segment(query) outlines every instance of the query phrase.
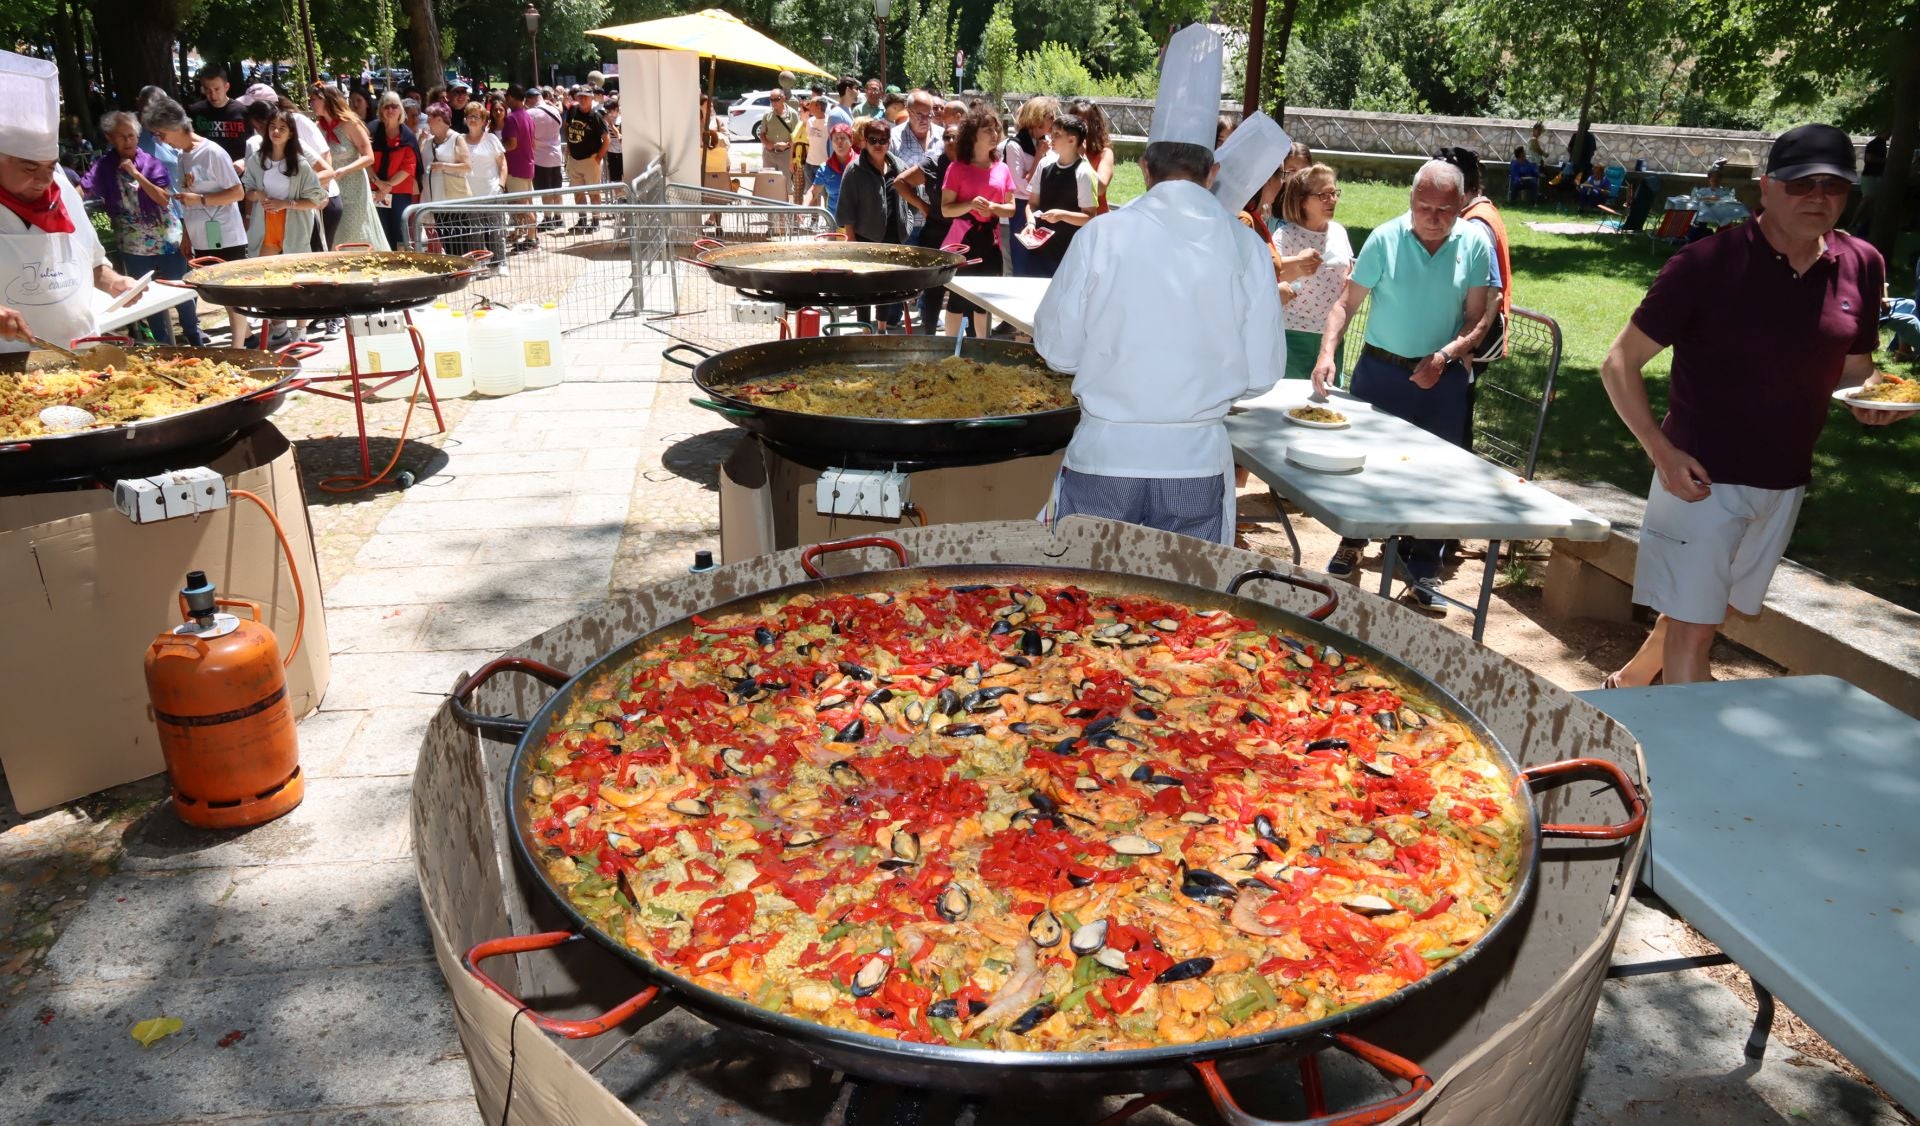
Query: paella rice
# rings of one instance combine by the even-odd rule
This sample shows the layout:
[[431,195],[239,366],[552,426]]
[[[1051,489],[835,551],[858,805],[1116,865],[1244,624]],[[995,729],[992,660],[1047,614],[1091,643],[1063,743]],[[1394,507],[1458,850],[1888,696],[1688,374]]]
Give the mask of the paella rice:
[[781,379],[745,383],[726,388],[728,394],[747,402],[799,413],[838,417],[896,419],[955,419],[1027,414],[1072,407],[1071,379],[1033,365],[987,363],[951,356],[935,361],[919,361],[891,367],[875,367],[846,363],[817,365]]
[[1855,401],[1898,403],[1920,403],[1920,381],[1907,379],[1889,375],[1884,377],[1882,382],[1859,389],[1849,397]]
[[[165,416],[231,399],[274,383],[275,379],[257,377],[236,364],[204,357],[152,358],[134,356],[125,369],[60,368],[0,377],[0,440],[40,437],[52,432],[39,418],[41,410],[57,406],[79,407],[95,417],[84,429],[100,429]],[[188,385],[183,388],[155,374],[162,373]]]
[[408,259],[387,254],[370,253],[316,260],[282,262],[274,260],[247,270],[239,271],[230,279],[222,278],[222,284],[264,286],[316,282],[378,282],[430,276],[444,272],[428,268]]
[[1388,996],[1456,958],[1484,934],[1517,889],[1526,820],[1498,756],[1446,710],[1364,661],[1226,612],[1065,585],[980,585],[797,596],[673,631],[577,689],[531,757],[524,813],[535,861],[589,923],[646,958],[705,988],[827,1027],[913,1041],[1012,1050],[1107,1050],[1181,1044],[1291,1027]]

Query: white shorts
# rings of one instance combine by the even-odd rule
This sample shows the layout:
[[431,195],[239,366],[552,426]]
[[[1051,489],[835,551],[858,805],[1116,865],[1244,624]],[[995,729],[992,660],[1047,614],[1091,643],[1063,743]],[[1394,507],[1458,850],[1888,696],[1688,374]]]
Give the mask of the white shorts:
[[1728,605],[1748,616],[1760,612],[1770,580],[1788,545],[1806,489],[1775,490],[1715,483],[1708,497],[1697,502],[1683,501],[1665,490],[1656,473],[1649,493],[1637,558],[1633,599],[1675,619],[1692,624],[1717,625],[1724,621]]

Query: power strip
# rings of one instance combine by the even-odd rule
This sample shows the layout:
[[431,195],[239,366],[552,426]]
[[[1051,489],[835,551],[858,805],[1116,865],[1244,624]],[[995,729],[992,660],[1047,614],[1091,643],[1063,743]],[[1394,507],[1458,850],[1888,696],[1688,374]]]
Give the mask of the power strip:
[[208,468],[197,467],[144,478],[117,480],[114,487],[115,508],[136,524],[150,523],[214,511],[228,507],[229,499],[226,481],[222,475]]
[[816,510],[819,515],[859,516],[897,520],[910,500],[908,474],[892,470],[852,469],[835,467],[827,470],[820,476],[816,489]]

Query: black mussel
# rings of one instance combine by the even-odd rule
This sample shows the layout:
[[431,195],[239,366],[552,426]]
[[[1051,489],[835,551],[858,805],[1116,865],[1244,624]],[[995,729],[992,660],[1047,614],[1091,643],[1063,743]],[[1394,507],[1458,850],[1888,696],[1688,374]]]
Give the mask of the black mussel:
[[1136,834],[1124,834],[1110,839],[1107,843],[1112,850],[1120,855],[1147,856],[1159,854],[1162,850],[1155,842]]
[[940,734],[950,737],[969,737],[983,734],[985,730],[984,725],[969,723],[963,724],[950,725],[941,729]]
[[1265,813],[1257,815],[1254,822],[1254,828],[1257,836],[1284,849],[1288,844],[1286,837],[1278,832],[1272,821]]
[[1382,711],[1373,714],[1371,718],[1377,727],[1385,732],[1392,733],[1397,732],[1401,725],[1395,712]]
[[1337,670],[1344,666],[1345,658],[1341,652],[1332,646],[1325,646],[1319,654],[1319,660]]
[[990,687],[975,690],[962,699],[960,703],[961,710],[967,712],[982,712],[996,710],[999,706],[997,702],[1001,697],[1012,693],[1013,689],[1005,687]]
[[1154,629],[1164,631],[1175,631],[1179,629],[1181,624],[1178,620],[1171,618],[1158,618],[1149,623]]
[[803,829],[790,834],[785,841],[786,847],[793,848],[807,847],[816,844],[825,839],[825,834],[809,829]]
[[1094,882],[1093,878],[1069,872],[1067,877],[1070,885],[1077,888],[1090,886]]
[[914,832],[902,829],[893,833],[890,844],[890,850],[896,857],[909,862],[917,861],[921,854],[920,840]]
[[1180,889],[1183,895],[1196,900],[1205,900],[1210,898],[1231,899],[1237,896],[1237,890],[1232,882],[1207,869],[1188,869],[1183,877]]
[[830,710],[841,706],[846,703],[849,698],[845,693],[837,692],[831,692],[822,696],[814,705],[816,711]]
[[1080,740],[1076,737],[1068,737],[1054,744],[1050,749],[1057,755],[1066,756],[1074,754],[1076,746]]
[[754,636],[757,645],[763,649],[773,648],[777,642],[777,638],[773,631],[765,625],[755,627]]
[[668,810],[689,817],[706,817],[712,815],[712,810],[708,803],[699,799],[676,799],[668,803]]
[[819,669],[812,674],[811,683],[814,688],[820,687],[828,678],[831,674],[827,669]]
[[1262,665],[1259,656],[1250,650],[1243,650],[1235,655],[1235,662],[1249,671],[1258,671]]
[[879,870],[891,872],[912,867],[912,861],[896,858],[890,858],[879,862],[875,865]]
[[951,687],[941,688],[935,700],[935,708],[939,713],[947,715],[954,715],[959,712],[960,698]]
[[1029,669],[1033,668],[1033,662],[1029,657],[1019,654],[1008,654],[1005,658],[1004,664],[1019,669]]
[[1407,730],[1418,730],[1426,726],[1427,720],[1422,714],[1410,708],[1403,707],[1397,713],[1399,721]]
[[1027,703],[1038,705],[1049,705],[1059,703],[1061,698],[1055,694],[1043,692],[1027,693],[1024,698]]
[[873,673],[865,667],[850,661],[841,661],[837,666],[840,672],[857,681],[866,681],[873,679]]
[[860,718],[856,718],[832,734],[830,741],[837,743],[859,743],[866,737],[866,726],[864,720]]
[[1251,706],[1246,706],[1238,717],[1240,722],[1244,724],[1264,724],[1269,722],[1268,717],[1258,710]]
[[989,631],[989,636],[1003,636],[1013,633],[1013,628],[1005,619],[995,620],[995,622]]
[[759,683],[755,678],[750,676],[739,679],[732,687],[732,694],[738,699],[745,702],[750,702],[758,700],[766,694]]
[[1108,922],[1103,918],[1082,925],[1074,931],[1069,941],[1070,948],[1074,953],[1082,955],[1092,955],[1104,946],[1108,931]]
[[984,670],[985,676],[992,678],[1002,677],[1012,674],[1022,667],[1009,660],[1003,660],[992,665]]
[[868,701],[862,705],[861,714],[866,723],[877,729],[885,727],[888,722],[889,718],[885,710],[875,703]]
[[1033,725],[1023,721],[1018,721],[1008,724],[1008,730],[1015,733],[1024,735],[1031,734],[1038,729]]
[[928,1018],[951,1020],[958,1018],[958,1004],[955,999],[949,997],[930,1002],[925,1011]]
[[1398,910],[1395,904],[1379,896],[1363,894],[1342,901],[1341,905],[1351,911],[1364,916],[1375,916],[1388,914]]
[[1012,827],[1023,828],[1047,819],[1047,817],[1038,811],[1030,808],[1021,808],[1009,815],[1009,822]]
[[891,969],[891,949],[884,949],[867,960],[856,973],[850,985],[851,991],[856,997],[869,996],[878,990],[883,983]]
[[1170,699],[1170,693],[1149,684],[1132,684],[1133,694],[1139,699],[1151,704],[1164,704]]
[[728,770],[737,775],[743,776],[749,776],[753,773],[751,765],[746,761],[744,750],[730,746],[722,749],[719,755],[721,761]]
[[1020,642],[1021,652],[1025,655],[1030,657],[1043,655],[1046,651],[1044,647],[1044,638],[1037,630],[1029,629],[1022,632]]
[[1113,947],[1102,946],[1093,956],[1095,961],[1104,968],[1120,973],[1125,973],[1129,971],[1128,961],[1126,953]]
[[1317,859],[1322,858],[1324,854],[1320,845],[1316,844],[1307,847],[1304,851],[1305,855],[1310,858]]
[[1097,709],[1077,706],[1063,712],[1063,717],[1071,719],[1086,719],[1091,718],[1099,714]]
[[1034,1006],[1013,1021],[1008,1027],[1009,1032],[1022,1035],[1029,1033],[1057,1012],[1056,1007],[1049,1003],[1042,1003]]
[[1164,774],[1153,774],[1146,780],[1148,784],[1158,786],[1183,786],[1184,782],[1180,778]]
[[1028,795],[1031,806],[1042,813],[1051,816],[1058,813],[1058,805],[1050,796],[1040,791],[1029,791]]
[[1267,858],[1263,854],[1256,852],[1235,853],[1226,857],[1222,862],[1241,871],[1256,871]]
[[983,590],[993,589],[992,584],[967,584],[953,586],[948,589],[953,593],[961,594],[977,592]]
[[949,884],[936,901],[936,911],[944,921],[956,923],[962,921],[969,915],[971,908],[970,894],[959,884]]
[[928,709],[924,702],[919,700],[911,701],[904,711],[904,716],[909,723],[916,726],[920,725],[927,717]]
[[1082,732],[1082,737],[1090,740],[1097,739],[1111,731],[1117,726],[1118,721],[1117,717],[1109,716],[1089,724]]
[[1064,930],[1061,921],[1051,910],[1043,909],[1030,920],[1028,928],[1029,936],[1042,950],[1058,944],[1064,936]]
[[796,654],[803,657],[811,656],[815,648],[814,643],[807,641],[795,647]]
[[1134,718],[1142,722],[1152,722],[1158,719],[1158,713],[1151,708],[1144,706],[1136,706],[1133,710],[1133,714]]
[[1090,775],[1082,775],[1075,778],[1074,787],[1077,791],[1086,792],[1096,792],[1103,788],[1098,778]]
[[1218,818],[1200,811],[1189,811],[1181,814],[1179,820],[1183,823],[1197,825],[1210,825],[1218,822]]
[[1143,763],[1134,769],[1129,776],[1129,781],[1140,783],[1148,782],[1154,775],[1154,771],[1151,766]]
[[977,684],[986,674],[980,663],[976,661],[968,665],[961,675],[963,680]]
[[882,687],[876,690],[868,696],[868,702],[878,705],[882,705],[891,702],[895,696],[890,689]]
[[1390,778],[1395,776],[1397,757],[1391,753],[1379,752],[1373,760],[1361,760],[1360,765],[1369,772],[1378,776]]
[[836,760],[828,768],[830,778],[837,784],[846,788],[856,787],[864,782],[864,777],[855,765],[845,760]]
[[1096,639],[1110,639],[1117,638],[1132,631],[1133,626],[1124,622],[1114,622],[1094,628],[1091,636]]
[[1155,983],[1170,983],[1194,979],[1203,976],[1210,971],[1213,965],[1213,958],[1202,956],[1178,962],[1169,967],[1154,978]]
[[1306,746],[1307,751],[1330,750],[1349,750],[1349,741],[1342,738],[1324,738],[1311,741]]

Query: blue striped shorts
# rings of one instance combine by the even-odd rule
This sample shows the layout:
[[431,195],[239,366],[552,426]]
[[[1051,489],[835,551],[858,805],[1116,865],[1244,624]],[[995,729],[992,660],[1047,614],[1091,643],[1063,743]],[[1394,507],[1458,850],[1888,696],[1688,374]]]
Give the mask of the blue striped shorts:
[[1086,474],[1062,468],[1055,518],[1078,514],[1118,520],[1217,543],[1222,542],[1223,500],[1227,483],[1224,475],[1193,478],[1136,478]]

